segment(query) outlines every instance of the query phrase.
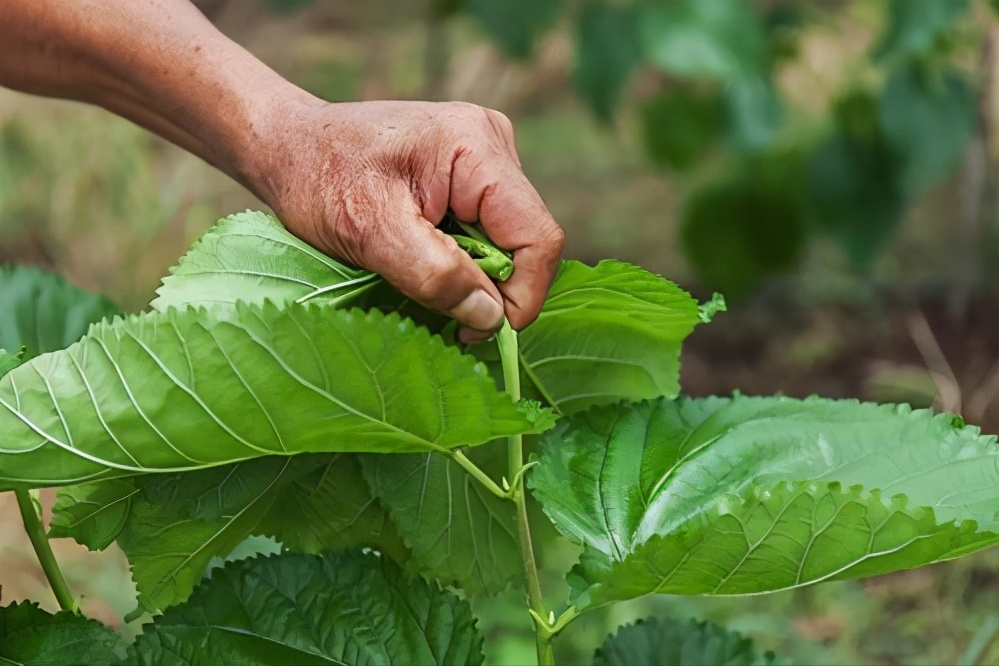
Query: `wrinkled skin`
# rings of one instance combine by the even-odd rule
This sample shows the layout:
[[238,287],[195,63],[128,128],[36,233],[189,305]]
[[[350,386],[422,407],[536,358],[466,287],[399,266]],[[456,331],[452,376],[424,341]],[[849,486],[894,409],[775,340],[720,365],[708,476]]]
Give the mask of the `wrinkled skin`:
[[[328,103],[294,86],[216,30],[187,0],[3,0],[0,4],[0,85],[32,93],[95,103],[144,126],[211,163],[246,186],[275,211],[291,231],[324,252],[379,273],[409,297],[460,321],[459,338],[466,342],[482,341],[500,326],[504,316],[519,330],[537,318],[560,257],[564,236],[520,168],[512,125],[502,113],[463,103],[396,102]],[[514,254],[515,272],[509,281],[496,287],[455,243],[435,229],[449,207],[463,222],[478,223],[496,244]]]

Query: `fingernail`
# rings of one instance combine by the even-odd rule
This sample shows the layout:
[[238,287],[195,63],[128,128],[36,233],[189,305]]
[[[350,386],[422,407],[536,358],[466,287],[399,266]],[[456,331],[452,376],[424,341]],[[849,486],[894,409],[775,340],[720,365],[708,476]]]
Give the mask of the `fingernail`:
[[501,305],[482,289],[476,289],[459,304],[451,310],[451,315],[464,325],[482,331],[491,331],[496,329],[501,325],[503,317],[503,309]]
[[467,346],[481,343],[486,341],[493,337],[494,333],[481,331],[465,327],[461,327],[457,332],[456,337],[460,344]]

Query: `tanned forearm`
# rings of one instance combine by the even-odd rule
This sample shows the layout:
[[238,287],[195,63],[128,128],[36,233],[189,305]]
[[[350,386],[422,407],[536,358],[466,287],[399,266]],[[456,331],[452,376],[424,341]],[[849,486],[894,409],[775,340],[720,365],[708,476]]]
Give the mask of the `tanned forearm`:
[[[503,114],[469,104],[412,102],[327,103],[292,85],[218,31],[186,0],[0,0],[0,85],[35,94],[69,98],[96,104],[138,123],[206,160],[245,185],[276,212],[288,229],[321,250],[379,273],[411,299],[454,317],[464,325],[458,336],[467,342],[482,340],[500,327],[505,314],[513,327],[522,329],[537,317],[559,260],[563,235],[521,170],[511,123]],[[514,254],[515,272],[507,282],[496,286],[452,240],[434,229],[449,208],[464,222],[479,223],[494,242]]]
[[267,165],[260,154],[268,139],[259,134],[275,125],[269,116],[292,104],[316,105],[318,101],[292,85],[221,33],[187,0],[0,0],[0,85],[35,94],[78,100],[99,105],[147,128],[215,165],[266,200],[274,198],[268,191]]

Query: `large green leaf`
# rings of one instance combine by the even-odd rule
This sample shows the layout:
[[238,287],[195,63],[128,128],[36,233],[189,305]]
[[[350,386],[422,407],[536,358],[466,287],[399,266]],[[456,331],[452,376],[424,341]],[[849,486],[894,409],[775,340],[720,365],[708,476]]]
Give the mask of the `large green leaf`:
[[25,345],[28,357],[64,348],[81,338],[92,323],[119,313],[118,308],[105,298],[79,289],[59,276],[26,266],[0,266],[0,328],[0,348],[15,350]]
[[93,550],[103,550],[119,536],[130,515],[133,498],[140,491],[130,480],[113,479],[105,482],[64,487],[59,489],[53,511],[49,536],[53,538],[71,538]]
[[934,50],[937,46],[942,36],[969,7],[968,0],[892,0],[887,4],[888,14],[888,29],[874,51],[877,58],[901,58],[923,55]]
[[502,3],[491,0],[467,0],[468,12],[505,53],[515,58],[526,59],[532,54],[535,45],[540,36],[554,24],[563,0],[506,0]]
[[125,643],[117,633],[96,621],[68,611],[51,614],[40,609],[36,604],[23,602],[0,608],[0,664],[12,666],[59,666],[65,664],[84,666],[104,666],[118,661],[117,653],[124,651]]
[[639,664],[646,666],[751,666],[774,663],[772,652],[758,659],[752,640],[712,622],[682,621],[671,619],[650,618],[620,628],[616,634],[608,637],[595,654],[594,666],[632,666]]
[[736,397],[653,401],[607,407],[575,416],[542,439],[539,467],[528,477],[536,495],[561,533],[585,546],[583,558],[573,577],[580,603],[599,603],[654,592],[689,594],[747,594],[791,588],[823,580],[871,575],[943,560],[999,541],[999,445],[955,417],[889,405],[810,399]]
[[352,552],[319,556],[285,554],[230,563],[199,588],[188,602],[164,612],[139,638],[130,652],[129,663],[154,665],[233,663],[249,665],[296,664],[482,664],[481,640],[467,602],[425,581],[404,574],[399,567],[383,557]]
[[[412,552],[412,563],[423,574],[457,586],[471,593],[497,593],[523,576],[513,504],[490,493],[448,457],[430,454],[361,456],[362,468],[373,493],[389,511],[399,532]],[[494,467],[488,457],[502,456],[505,448],[495,444],[475,450],[472,460],[482,467]]]
[[171,307],[200,306],[211,307],[217,304],[232,304],[238,301],[261,304],[268,300],[278,303],[293,301],[339,285],[344,286],[313,297],[317,303],[358,294],[358,290],[371,288],[375,278],[369,272],[347,266],[323,254],[287,231],[276,217],[262,212],[246,211],[222,219],[201,237],[170,271],[157,291],[158,297],[150,304],[153,309],[164,311]]
[[505,395],[500,393],[484,368],[409,321],[377,312],[334,311],[329,307],[236,305],[223,310],[188,310],[149,314],[98,325],[80,342],[66,350],[39,357],[7,374],[0,383],[0,489],[62,485],[134,473],[194,470],[274,454],[356,451],[384,452],[446,451],[458,446],[479,444],[511,433],[544,431],[552,423],[548,415],[521,410]]
[[522,367],[527,377],[526,392],[534,392],[563,413],[571,413],[596,405],[627,399],[643,399],[678,393],[679,354],[681,343],[699,321],[697,302],[672,282],[632,265],[615,261],[603,261],[593,268],[572,260],[561,265],[539,318],[519,335]]
[[640,60],[641,52],[637,42],[640,14],[635,5],[610,5],[602,3],[589,3],[583,7],[578,20],[575,59],[573,76],[575,85],[581,96],[588,102],[599,119],[609,120],[613,114],[614,107],[632,72]]
[[901,183],[910,192],[915,194],[946,176],[956,167],[974,133],[976,125],[975,96],[967,81],[955,71],[934,75],[913,65],[897,69],[889,79],[881,95],[879,107],[881,124],[886,137],[902,160]]

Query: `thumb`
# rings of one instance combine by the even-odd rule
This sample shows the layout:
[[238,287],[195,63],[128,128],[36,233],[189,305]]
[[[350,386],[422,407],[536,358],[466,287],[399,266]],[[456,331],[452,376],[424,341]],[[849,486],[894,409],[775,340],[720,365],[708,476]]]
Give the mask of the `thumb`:
[[490,279],[454,241],[422,216],[414,202],[407,210],[385,216],[386,223],[368,221],[378,232],[368,234],[361,252],[365,268],[378,273],[405,295],[424,306],[451,316],[469,330],[458,332],[465,343],[484,339],[502,325],[504,313],[502,296]]

